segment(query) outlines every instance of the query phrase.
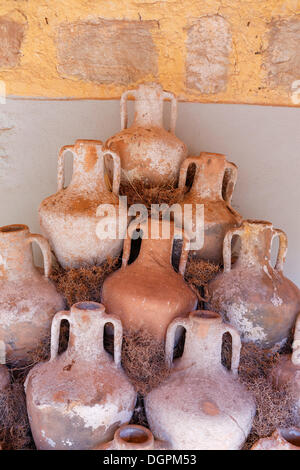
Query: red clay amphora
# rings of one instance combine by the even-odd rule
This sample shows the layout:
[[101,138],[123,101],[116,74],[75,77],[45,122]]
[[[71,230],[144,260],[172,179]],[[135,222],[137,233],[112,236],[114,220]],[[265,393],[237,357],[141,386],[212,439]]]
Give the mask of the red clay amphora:
[[[50,247],[47,241],[43,236],[30,233],[27,225],[8,225],[0,228],[0,342],[5,344],[7,363],[18,361],[25,362],[31,359],[30,353],[39,346],[50,335],[51,322],[55,313],[65,307],[62,296],[58,294],[53,284],[48,278],[50,273],[52,261]],[[44,259],[44,276],[35,266],[33,262],[32,244],[34,241],[40,246]]]
[[107,443],[97,446],[92,450],[129,450],[133,451],[142,450],[168,450],[167,443],[160,441],[155,441],[151,431],[145,427],[140,425],[130,424],[128,425],[123,425],[115,432],[113,440]]
[[[251,428],[255,412],[255,405],[250,393],[238,382],[238,370],[241,344],[240,337],[236,329],[222,322],[221,316],[213,312],[207,311],[195,311],[190,314],[188,318],[177,318],[169,326],[166,338],[166,361],[171,370],[167,379],[145,397],[145,409],[150,428],[157,439],[169,442],[172,449],[183,450],[229,450],[240,449],[243,445]],[[228,333],[232,336],[232,354],[230,371],[222,365],[221,358],[223,334]],[[178,326],[186,330],[184,349],[182,357],[173,362],[174,340]]]
[[[126,91],[121,98],[121,131],[106,142],[106,146],[120,155],[122,170],[122,180],[127,181],[141,180],[145,183],[155,185],[171,183],[178,179],[179,169],[182,162],[187,155],[187,146],[175,136],[175,130],[177,114],[177,100],[172,93],[164,91],[160,85],[152,83],[153,84],[142,84],[135,90]],[[163,104],[166,99],[171,99],[171,120],[170,131],[165,130],[163,126]],[[130,95],[135,98],[135,114],[134,121],[131,127],[127,128],[127,99]]]
[[[209,292],[210,296],[209,307],[222,314],[226,320],[236,327],[240,333],[244,342],[253,342],[263,348],[270,348],[277,351],[284,344],[295,322],[296,316],[300,309],[300,300],[299,289],[283,275],[283,266],[287,250],[287,238],[284,232],[278,229],[274,229],[271,222],[246,220],[242,224],[240,228],[229,230],[224,239],[223,251],[224,265],[224,271],[219,274],[209,283]],[[241,248],[236,262],[231,266],[231,242],[233,236],[239,236],[241,241]],[[270,262],[270,257],[272,241],[277,235],[279,239],[279,250],[276,264],[274,269]]]
[[192,209],[191,218],[188,213],[184,220],[184,229],[189,235],[197,233],[202,228],[197,225],[196,207],[203,207],[204,213],[204,243],[199,248],[193,249],[191,244],[191,253],[194,257],[204,259],[217,264],[222,264],[223,260],[222,252],[223,248],[223,240],[228,229],[238,226],[242,220],[241,216],[232,208],[231,201],[237,177],[237,168],[235,164],[227,161],[225,155],[203,152],[197,157],[189,157],[185,159],[180,169],[179,188],[183,191],[186,187],[187,172],[191,165],[195,165],[195,171],[192,185],[189,191],[185,193],[181,202],[182,212],[183,216],[189,204]]
[[[108,204],[115,207],[114,215],[117,228],[118,226],[118,210],[119,202],[118,195],[120,179],[120,161],[118,156],[109,150],[104,151],[102,142],[89,140],[77,140],[75,145],[63,147],[59,153],[58,166],[58,189],[57,193],[45,199],[41,204],[39,210],[41,228],[48,239],[60,264],[64,267],[78,267],[82,265],[91,265],[100,264],[106,260],[107,256],[115,257],[121,252],[123,240],[119,236],[99,240],[96,233],[98,223],[102,214],[98,214],[97,210],[100,205]],[[64,189],[64,155],[70,151],[73,155],[73,173],[71,181],[68,187]],[[105,155],[110,155],[113,161],[114,171],[112,191],[108,188],[105,178]]]
[[[51,357],[48,362],[39,364],[30,371],[25,384],[28,412],[31,428],[35,443],[38,449],[47,450],[56,450],[67,449],[82,450],[91,449],[97,445],[111,440],[117,428],[121,425],[130,421],[136,401],[136,393],[127,378],[121,367],[122,327],[120,320],[116,317],[107,315],[102,304],[91,302],[82,302],[73,305],[70,312],[59,312],[53,319],[51,334]],[[68,320],[70,327],[70,332],[68,348],[64,353],[58,356],[58,349],[61,320]],[[114,326],[114,360],[104,349],[103,343],[104,327],[109,322]]]
[[[176,236],[176,228],[172,222],[157,220],[150,217],[146,222],[138,223],[133,219],[128,229],[129,237],[124,241],[122,267],[107,277],[102,288],[102,301],[106,308],[107,312],[119,315],[125,330],[145,330],[159,341],[164,341],[166,331],[169,324],[176,316],[187,314],[197,307],[197,297],[183,279],[188,255],[188,240],[184,237],[181,257],[179,265],[179,271],[175,272],[171,262],[174,237]],[[137,227],[142,233],[142,239],[139,254],[133,263],[128,264],[131,248],[131,237]],[[164,228],[170,227],[170,233],[164,236]]]

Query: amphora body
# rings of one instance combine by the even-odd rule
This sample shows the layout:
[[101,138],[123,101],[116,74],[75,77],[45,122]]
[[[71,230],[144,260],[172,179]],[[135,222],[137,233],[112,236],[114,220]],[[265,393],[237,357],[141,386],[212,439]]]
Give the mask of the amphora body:
[[[225,236],[223,248],[224,271],[219,274],[209,283],[209,292],[210,296],[209,307],[223,314],[224,318],[237,328],[241,335],[244,342],[254,342],[264,348],[279,349],[285,342],[294,324],[300,305],[299,289],[283,275],[283,269],[287,248],[287,239],[285,233],[278,229],[274,229],[271,222],[245,220],[240,228],[229,230]],[[236,262],[231,267],[231,240],[236,234],[241,240],[241,248]],[[272,240],[275,236],[279,237],[279,250],[276,264],[274,269],[270,262],[270,256]]]
[[179,272],[175,272],[171,262],[173,243],[175,232],[174,223],[170,224],[170,234],[167,238],[163,238],[163,227],[168,226],[168,222],[159,221],[153,218],[138,225],[142,235],[141,247],[137,258],[129,265],[128,261],[130,256],[132,232],[137,226],[134,220],[129,226],[129,236],[124,242],[122,267],[107,277],[102,288],[102,301],[106,307],[108,313],[113,313],[119,315],[125,329],[130,330],[146,330],[150,333],[159,341],[164,341],[166,331],[169,324],[176,316],[187,314],[197,307],[197,298],[195,294],[185,282],[183,278],[188,254],[188,240],[184,240],[179,268]]
[[[142,84],[135,90],[126,91],[121,98],[121,131],[106,142],[106,146],[120,155],[122,170],[122,180],[127,181],[141,180],[145,183],[156,185],[175,182],[178,178],[180,165],[187,155],[187,147],[175,135],[175,130],[177,114],[177,100],[173,94],[165,91],[157,84]],[[171,99],[171,124],[169,133],[163,126],[163,105],[165,99]],[[127,128],[127,99],[130,95],[135,98],[135,114],[134,121],[131,127]]]
[[[238,332],[233,328],[223,323],[219,315],[209,311],[195,311],[187,318],[177,318],[169,326],[166,339],[166,360],[172,368],[170,375],[164,382],[145,397],[145,409],[150,428],[157,439],[168,441],[172,449],[183,450],[219,450],[240,449],[245,441],[250,430],[255,412],[255,405],[249,392],[239,383],[237,377],[241,344]],[[230,332],[232,339],[232,348],[231,371],[227,370],[221,363],[222,339],[226,332]],[[186,334],[183,356],[172,363],[173,359],[174,337],[179,326],[184,326]]]
[[[50,247],[46,239],[40,235],[30,233],[28,227],[24,225],[8,225],[0,228],[0,340],[5,346],[7,363],[30,360],[30,353],[39,346],[50,335],[51,322],[55,313],[65,307],[62,297],[48,278],[50,273],[52,261]],[[34,241],[40,246],[44,259],[44,276],[34,265],[31,245]]]
[[[39,364],[30,371],[25,384],[26,390],[28,414],[35,443],[38,449],[84,449],[91,449],[96,445],[112,440],[115,431],[121,425],[130,421],[136,401],[136,394],[121,367],[122,326],[120,321],[115,317],[106,315],[103,305],[92,302],[81,302],[73,305],[70,312],[59,312],[53,319],[51,335],[51,357],[49,362]],[[70,327],[70,334],[68,348],[62,355],[57,354],[61,320],[68,320]],[[104,326],[108,322],[114,325],[114,360],[104,349],[103,342]]]
[[[108,256],[115,257],[121,252],[123,240],[118,236],[99,239],[97,235],[97,228],[102,216],[106,216],[105,211],[101,212],[100,204],[104,208],[108,205],[115,209],[111,215],[118,230],[119,227],[119,202],[118,195],[120,179],[120,164],[119,157],[113,152],[103,150],[102,141],[77,140],[74,146],[66,146],[61,149],[58,162],[58,192],[44,200],[41,204],[39,210],[41,228],[49,240],[52,248],[60,264],[64,267],[78,267],[82,265],[89,265],[100,264],[105,261]],[[73,155],[73,173],[71,181],[68,187],[64,189],[64,155],[70,151]],[[114,165],[114,175],[112,191],[108,188],[105,178],[105,155],[111,155]]]
[[[217,264],[222,264],[223,258],[222,253],[224,236],[229,229],[238,226],[242,220],[241,216],[231,207],[231,201],[237,177],[237,167],[232,163],[227,161],[225,155],[219,154],[215,154],[203,152],[199,157],[188,157],[183,163],[180,170],[179,187],[182,191],[185,188],[188,170],[191,165],[195,165],[195,171],[192,185],[189,191],[185,193],[181,202],[182,212],[184,219],[184,228],[191,237],[199,233],[202,228],[202,210],[204,210],[204,230],[203,234],[204,238],[203,242],[198,241],[198,245],[193,248],[191,243],[191,252],[194,257],[204,259]],[[189,214],[189,204],[191,209],[191,217]]]

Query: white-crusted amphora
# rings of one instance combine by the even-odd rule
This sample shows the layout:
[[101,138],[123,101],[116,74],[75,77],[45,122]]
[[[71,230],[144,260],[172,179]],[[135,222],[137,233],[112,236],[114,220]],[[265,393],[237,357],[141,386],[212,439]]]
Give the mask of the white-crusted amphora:
[[[138,180],[148,184],[157,185],[175,182],[178,178],[180,165],[187,155],[187,146],[175,136],[175,130],[177,114],[177,100],[172,93],[164,91],[159,84],[151,83],[139,85],[138,89],[124,92],[121,98],[121,124],[122,130],[107,141],[106,146],[120,155],[122,170],[122,178],[123,182]],[[163,128],[163,104],[166,99],[171,99],[171,119],[170,132]],[[135,99],[135,114],[134,121],[131,127],[127,128],[127,98],[132,95]]]
[[[300,291],[291,281],[284,276],[283,270],[287,249],[287,236],[281,229],[275,229],[270,222],[254,220],[244,220],[240,227],[231,229],[225,235],[223,247],[224,270],[218,274],[208,285],[210,299],[207,307],[223,315],[224,319],[237,328],[241,335],[243,342],[253,342],[263,348],[278,350],[286,341],[294,324],[300,308]],[[231,245],[234,236],[240,237],[240,250],[236,261],[232,266]],[[272,242],[275,237],[279,237],[279,248],[275,267],[271,263],[271,250]]]
[[[53,318],[51,337],[51,357],[48,362],[39,364],[30,371],[25,384],[28,414],[34,440],[38,449],[49,450],[53,449],[58,450],[65,449],[82,450],[91,449],[95,446],[112,439],[117,428],[121,425],[130,421],[136,401],[136,393],[126,376],[121,366],[122,328],[120,320],[116,317],[106,314],[104,305],[93,302],[81,302],[73,305],[70,312],[60,312]],[[67,320],[70,326],[69,341],[67,350],[59,356],[58,351],[60,325],[62,320]],[[104,327],[108,322],[114,326],[114,359],[105,351],[103,343]]]
[[[51,253],[49,244],[43,236],[30,233],[29,229],[25,224],[4,226],[0,228],[0,339],[5,345],[7,363],[32,361],[31,354],[36,348],[40,348],[44,340],[47,340],[50,334],[51,322],[55,313],[64,308],[64,299],[56,290],[54,285],[49,279],[52,261]],[[32,247],[33,242],[37,243],[41,248],[44,260],[44,274],[34,265]]]
[[[58,164],[58,184],[57,193],[46,198],[40,205],[39,212],[41,229],[48,239],[59,262],[64,268],[78,267],[82,265],[98,265],[105,261],[108,256],[112,257],[120,255],[123,243],[122,234],[118,234],[119,207],[120,161],[118,155],[114,152],[104,149],[101,141],[85,140],[77,140],[75,145],[63,147],[59,153]],[[97,226],[102,216],[109,217],[104,213],[100,213],[98,207],[108,205],[112,208],[111,218],[117,229],[115,235],[100,239],[97,236]],[[68,151],[73,154],[73,172],[70,184],[64,189],[64,157]],[[114,166],[112,191],[109,187],[105,179],[105,156],[111,156]],[[127,225],[124,226],[124,234],[126,231]]]
[[[208,311],[195,311],[190,314],[188,318],[177,318],[169,326],[166,338],[166,360],[171,370],[169,377],[160,385],[145,397],[145,409],[150,428],[157,439],[169,442],[172,449],[183,450],[229,450],[240,449],[246,440],[255,414],[255,405],[252,397],[246,389],[238,382],[238,370],[241,344],[239,335],[236,329],[224,323],[218,314]],[[224,333],[229,333],[232,338],[232,348],[231,371],[224,367],[221,362],[222,342]],[[182,357],[173,362],[174,340],[178,327],[184,327],[186,331],[185,343]]]

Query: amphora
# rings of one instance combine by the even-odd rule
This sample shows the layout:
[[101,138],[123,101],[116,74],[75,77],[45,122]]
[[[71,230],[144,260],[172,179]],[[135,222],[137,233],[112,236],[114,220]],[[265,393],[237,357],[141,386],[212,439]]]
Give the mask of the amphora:
[[[81,450],[90,449],[99,444],[110,441],[113,437],[115,432],[121,425],[130,421],[136,401],[136,393],[127,378],[121,366],[122,328],[120,320],[116,317],[106,314],[103,304],[91,302],[82,302],[73,305],[70,312],[58,312],[53,319],[51,334],[51,357],[48,362],[39,364],[30,371],[25,384],[28,412],[31,428],[35,443],[38,449],[48,450],[67,449]],[[114,360],[104,349],[103,343],[104,327],[108,322],[114,326]],[[69,341],[67,350],[59,356],[58,352],[60,325],[62,320],[67,320],[70,326]]]

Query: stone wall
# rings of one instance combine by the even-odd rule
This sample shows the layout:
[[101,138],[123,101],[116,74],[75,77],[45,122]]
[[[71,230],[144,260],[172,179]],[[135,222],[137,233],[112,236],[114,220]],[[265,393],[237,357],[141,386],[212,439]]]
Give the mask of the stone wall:
[[164,88],[173,91],[184,101],[241,103],[300,106],[300,0],[161,0],[5,0],[0,3],[0,77],[8,95],[50,98],[89,98],[100,99],[119,98],[124,88],[133,88],[137,83],[155,80],[161,82]]

